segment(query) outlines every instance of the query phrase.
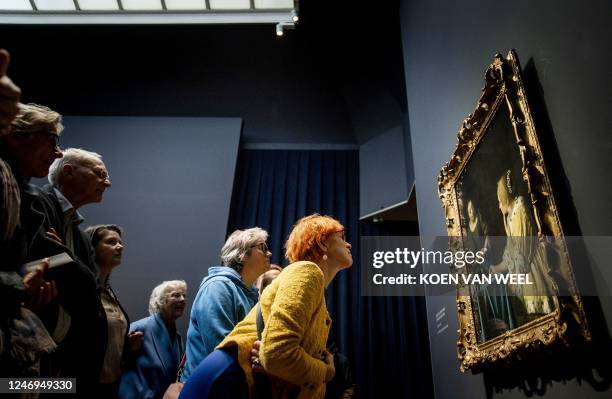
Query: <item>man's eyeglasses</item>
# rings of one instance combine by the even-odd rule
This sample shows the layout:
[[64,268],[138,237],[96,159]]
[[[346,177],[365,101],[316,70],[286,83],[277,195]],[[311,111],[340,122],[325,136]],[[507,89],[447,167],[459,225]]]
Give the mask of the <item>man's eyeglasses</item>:
[[99,178],[103,180],[110,180],[109,174],[108,174],[106,170],[102,169],[95,169],[94,167],[86,165],[76,165],[79,167],[86,169],[90,171]]
[[257,244],[251,246],[251,248],[258,248],[265,254],[267,253],[269,249],[266,243],[264,242]]
[[110,180],[110,178],[107,172],[103,170],[101,170],[91,169],[92,172],[98,177],[103,180]]

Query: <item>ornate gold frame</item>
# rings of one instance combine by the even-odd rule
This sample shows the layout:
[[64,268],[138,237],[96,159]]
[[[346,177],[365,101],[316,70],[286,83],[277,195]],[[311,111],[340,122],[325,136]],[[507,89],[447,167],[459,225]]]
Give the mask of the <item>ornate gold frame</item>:
[[[462,229],[459,212],[460,206],[455,186],[497,111],[505,103],[508,107],[510,118],[521,159],[522,178],[526,183],[540,240],[554,237],[556,242],[564,243],[563,234],[556,203],[551,188],[540,145],[526,96],[517,55],[512,49],[505,60],[499,53],[485,72],[485,87],[473,113],[464,120],[458,134],[457,146],[451,158],[443,167],[438,177],[439,195],[445,209],[446,224],[449,237],[462,237]],[[461,371],[471,370],[477,372],[486,366],[503,363],[513,363],[544,347],[550,347],[558,345],[569,346],[572,341],[570,337],[576,335],[573,331],[577,329],[577,335],[586,340],[591,339],[581,298],[577,295],[576,285],[566,246],[557,244],[561,260],[555,273],[561,278],[553,278],[556,288],[563,287],[573,295],[553,297],[558,309],[548,314],[482,343],[478,343],[472,307],[472,298],[461,286],[457,290],[457,307],[459,322],[458,353]],[[451,250],[460,250],[462,240],[450,239]]]

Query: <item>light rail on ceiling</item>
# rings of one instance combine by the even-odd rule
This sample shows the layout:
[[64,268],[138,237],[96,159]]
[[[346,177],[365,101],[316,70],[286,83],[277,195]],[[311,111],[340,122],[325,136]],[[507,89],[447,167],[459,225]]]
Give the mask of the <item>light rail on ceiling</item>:
[[0,0],[0,24],[199,24],[281,24],[285,25],[296,23],[298,12],[298,0],[293,0]]

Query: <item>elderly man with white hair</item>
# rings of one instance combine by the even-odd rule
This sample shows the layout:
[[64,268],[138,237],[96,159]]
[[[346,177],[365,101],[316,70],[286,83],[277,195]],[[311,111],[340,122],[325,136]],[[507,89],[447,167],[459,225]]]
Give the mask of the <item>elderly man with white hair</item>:
[[[79,238],[80,233],[78,227],[84,220],[78,211],[83,205],[100,202],[104,192],[111,184],[107,170],[101,156],[97,153],[75,148],[69,148],[62,151],[63,156],[55,160],[49,170],[48,179],[51,184],[43,188],[60,207],[61,211],[60,229],[57,233],[67,247],[81,259],[86,260],[88,254],[84,251],[91,251],[91,247],[85,243],[90,241],[85,237]],[[94,264],[87,264],[94,270]]]
[[161,399],[169,385],[175,381],[183,350],[181,337],[176,328],[176,320],[182,316],[186,305],[186,296],[187,286],[184,280],[175,280],[164,282],[153,289],[149,303],[149,310],[150,316],[137,321],[130,325],[130,332],[141,332],[145,335],[141,353],[130,367],[124,371],[121,377],[118,398],[123,399],[141,398],[145,399]]
[[221,251],[222,266],[210,267],[208,271],[208,276],[204,278],[200,286],[192,307],[187,335],[186,354],[186,365],[181,379],[184,383],[199,364],[247,314],[258,300],[258,291],[253,286],[257,278],[269,269],[271,253],[266,244],[268,233],[261,228],[255,227],[250,229],[234,231],[226,241]]
[[40,314],[60,347],[50,361],[50,374],[66,378],[77,377],[77,395],[84,397],[92,397],[99,389],[100,376],[107,342],[107,324],[99,293],[100,288],[95,260],[95,253],[88,237],[79,226],[84,220],[77,210],[84,205],[101,201],[105,189],[111,185],[106,168],[99,154],[81,149],[69,148],[62,151],[62,157],[55,160],[49,169],[48,179],[51,184],[44,187],[38,205],[45,217],[47,246],[56,245],[51,252],[47,251],[45,256],[65,252],[75,260],[75,264],[54,274],[57,283],[59,312],[44,308]]

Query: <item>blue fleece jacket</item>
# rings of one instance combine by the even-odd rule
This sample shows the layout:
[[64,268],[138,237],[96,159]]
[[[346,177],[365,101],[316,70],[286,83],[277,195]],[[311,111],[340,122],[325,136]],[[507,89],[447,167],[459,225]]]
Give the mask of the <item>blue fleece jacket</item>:
[[184,372],[182,376],[182,382],[186,381],[202,360],[233,330],[234,326],[244,318],[258,300],[258,292],[256,288],[247,287],[241,279],[240,274],[230,267],[219,266],[208,268],[208,276],[204,278],[200,286],[192,307],[187,335],[186,352],[186,362]]

